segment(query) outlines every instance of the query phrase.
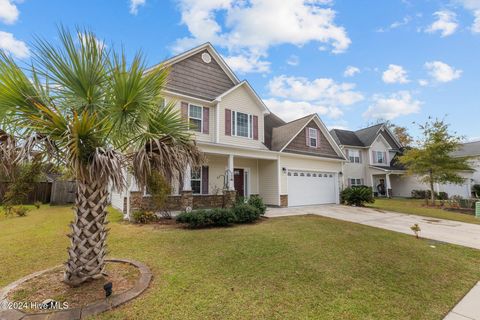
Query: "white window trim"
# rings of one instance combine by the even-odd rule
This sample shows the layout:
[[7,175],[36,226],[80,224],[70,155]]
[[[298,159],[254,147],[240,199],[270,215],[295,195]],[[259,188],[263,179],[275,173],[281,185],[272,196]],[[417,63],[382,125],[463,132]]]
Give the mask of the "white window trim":
[[[354,186],[359,186],[363,185],[362,180],[362,178],[348,178],[349,182],[349,185],[353,187]],[[356,183],[359,182],[358,184]]]
[[[381,151],[374,151],[375,155],[374,159],[373,160],[375,164],[382,164],[386,165],[387,163],[386,153]],[[381,154],[383,161],[384,162],[379,162],[379,154]]]
[[[349,149],[348,151],[349,155],[349,159],[350,163],[360,164],[361,163],[360,156],[361,151],[356,149]],[[352,153],[356,153],[359,155],[355,156],[352,156]],[[358,159],[358,162],[354,160]],[[352,160],[353,158],[353,162]]]
[[[238,137],[240,138],[253,139],[253,115],[248,113],[240,112],[232,110],[231,121],[231,131],[232,136]],[[247,115],[248,121],[247,119],[248,131],[248,137],[237,135],[238,126],[236,121],[237,119],[237,114],[239,113],[246,115]]]
[[[190,125],[190,119],[199,120],[200,120],[201,124],[200,129],[200,131],[194,131],[198,133],[203,133],[204,121],[203,116],[204,106],[190,103],[188,105],[188,114],[189,126],[189,130],[191,130]],[[190,107],[193,106],[201,108],[201,116],[200,118],[192,117],[190,115]]]
[[[203,184],[203,175],[202,177],[203,171],[201,166],[199,169],[200,176],[199,179],[194,179],[192,178],[193,174],[192,174],[194,169],[192,167],[191,172],[190,185],[192,192],[192,194],[199,195],[203,194],[202,186]],[[198,193],[193,193],[193,188],[191,186],[191,182],[194,181],[199,181],[200,183],[200,192]]]
[[[308,138],[309,143],[309,147],[318,147],[318,130],[315,128],[308,127],[309,136],[309,140]],[[312,139],[315,139],[315,145],[312,145]],[[314,137],[312,137],[311,133],[312,129],[315,133],[314,132]]]

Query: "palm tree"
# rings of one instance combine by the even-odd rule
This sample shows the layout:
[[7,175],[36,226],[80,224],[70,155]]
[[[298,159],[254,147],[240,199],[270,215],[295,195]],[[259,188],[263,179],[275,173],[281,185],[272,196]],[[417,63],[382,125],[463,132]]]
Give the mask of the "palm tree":
[[124,171],[129,170],[142,188],[152,170],[157,170],[166,177],[181,176],[187,165],[194,166],[201,163],[202,157],[188,131],[188,125],[184,122],[172,103],[160,108],[161,93],[167,81],[168,69],[162,66],[146,73],[145,60],[141,54],[136,54],[131,63],[127,63],[124,52],[116,52],[99,41],[92,32],[78,29],[74,34],[62,27],[59,31],[60,46],[56,46],[40,38],[34,38],[31,64],[22,68],[4,52],[0,52],[0,124],[3,130],[22,142],[22,160],[40,152],[69,169],[77,180],[76,200],[70,237],[71,243],[65,268],[64,282],[74,286],[102,276],[105,264],[107,228],[106,221],[109,187],[120,190],[125,186]]

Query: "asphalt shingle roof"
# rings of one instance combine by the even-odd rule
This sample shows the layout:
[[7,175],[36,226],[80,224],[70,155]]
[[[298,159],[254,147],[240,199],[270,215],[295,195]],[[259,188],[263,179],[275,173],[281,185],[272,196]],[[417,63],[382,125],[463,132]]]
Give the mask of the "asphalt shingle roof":
[[480,141],[476,141],[476,142],[463,143],[459,149],[452,154],[458,157],[463,157],[480,156]]

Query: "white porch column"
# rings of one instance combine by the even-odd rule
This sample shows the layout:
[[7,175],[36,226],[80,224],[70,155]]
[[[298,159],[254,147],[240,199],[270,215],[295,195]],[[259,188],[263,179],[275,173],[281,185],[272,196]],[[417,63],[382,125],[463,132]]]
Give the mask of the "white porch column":
[[386,176],[386,196],[389,197],[390,197],[389,191],[391,188],[390,173],[387,173]]
[[227,168],[230,176],[228,178],[228,190],[230,191],[234,191],[234,156],[231,154],[229,154],[228,159],[228,166]]
[[192,191],[191,188],[191,166],[189,165],[187,165],[183,176],[183,186],[182,191]]

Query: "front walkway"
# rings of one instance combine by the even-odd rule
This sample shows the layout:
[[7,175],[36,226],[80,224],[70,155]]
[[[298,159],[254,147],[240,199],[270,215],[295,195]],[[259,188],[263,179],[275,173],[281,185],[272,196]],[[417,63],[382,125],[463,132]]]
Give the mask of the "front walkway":
[[284,208],[269,208],[266,214],[267,217],[276,217],[300,215],[312,214],[361,224],[403,233],[414,235],[410,228],[414,223],[419,225],[421,229],[420,236],[424,238],[480,249],[480,225],[466,223],[448,220],[443,220],[434,218],[390,212],[376,209],[352,207],[337,205],[319,205],[315,206],[311,206]]
[[[267,217],[280,217],[311,214],[357,223],[370,226],[413,235],[410,227],[416,223],[421,227],[420,237],[424,238],[480,249],[480,225],[466,223],[448,220],[444,220],[420,216],[389,212],[375,209],[351,207],[336,205],[320,205],[318,206],[311,206],[287,208],[269,208],[266,214]],[[444,320],[480,320],[480,308],[478,302],[480,299],[480,281],[453,309]]]

